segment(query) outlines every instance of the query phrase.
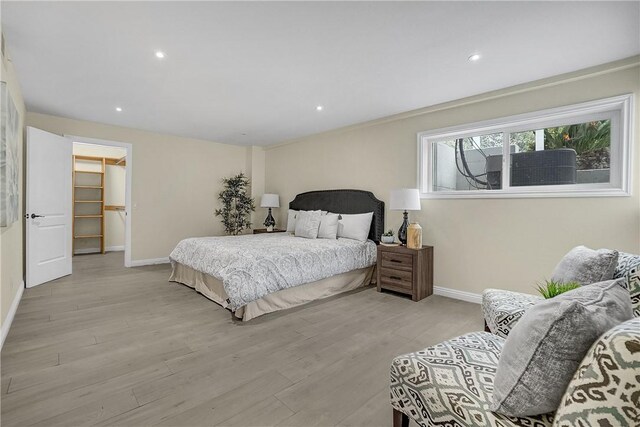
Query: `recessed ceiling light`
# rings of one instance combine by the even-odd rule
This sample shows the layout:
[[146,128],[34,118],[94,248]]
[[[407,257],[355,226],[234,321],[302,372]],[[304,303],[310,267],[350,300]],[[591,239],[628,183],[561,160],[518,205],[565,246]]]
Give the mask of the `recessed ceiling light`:
[[478,54],[473,54],[469,56],[468,59],[470,62],[474,62],[479,60],[481,56]]
[[122,112],[122,108],[121,107],[117,107],[114,109],[118,112]]
[[162,59],[165,58],[165,53],[161,51],[157,51],[156,50],[155,55],[158,59]]
[[316,105],[316,110],[318,111],[322,111],[324,107],[322,105],[318,105],[317,107]]

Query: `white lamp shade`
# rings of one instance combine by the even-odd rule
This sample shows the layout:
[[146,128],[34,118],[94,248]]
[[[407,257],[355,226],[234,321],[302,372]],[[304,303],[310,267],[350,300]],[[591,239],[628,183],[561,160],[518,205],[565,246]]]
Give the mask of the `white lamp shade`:
[[279,195],[277,194],[264,194],[261,199],[261,204],[260,206],[264,208],[278,208],[280,207],[279,202]]
[[389,206],[391,210],[399,210],[416,211],[421,210],[421,207],[419,191],[418,189],[408,189],[405,188],[401,189],[395,189],[391,191],[390,197],[390,201]]

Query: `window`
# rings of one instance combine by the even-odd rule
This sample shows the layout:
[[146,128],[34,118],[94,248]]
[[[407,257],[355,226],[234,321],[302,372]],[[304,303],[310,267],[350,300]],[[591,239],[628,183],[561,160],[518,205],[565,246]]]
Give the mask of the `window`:
[[423,198],[488,197],[509,197],[602,196],[629,195],[630,145],[632,95],[617,97],[463,126],[419,133],[419,184]]

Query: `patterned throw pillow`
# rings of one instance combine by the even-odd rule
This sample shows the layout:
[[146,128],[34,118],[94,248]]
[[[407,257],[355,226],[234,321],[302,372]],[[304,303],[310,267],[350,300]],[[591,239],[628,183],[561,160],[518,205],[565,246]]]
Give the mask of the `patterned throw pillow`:
[[630,294],[635,317],[640,317],[640,256],[628,253],[620,252],[619,255],[617,267],[613,278],[625,278],[625,283],[624,284]]
[[554,427],[593,426],[640,426],[640,319],[636,318],[612,328],[595,342],[578,368],[562,399],[554,420]]

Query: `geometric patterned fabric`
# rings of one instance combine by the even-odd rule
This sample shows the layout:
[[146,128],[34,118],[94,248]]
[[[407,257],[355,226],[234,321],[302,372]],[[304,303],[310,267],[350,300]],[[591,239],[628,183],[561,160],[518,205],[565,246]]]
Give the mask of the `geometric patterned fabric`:
[[506,338],[510,331],[529,308],[535,304],[544,300],[544,298],[540,296],[525,294],[517,292],[494,289],[487,289],[483,292],[482,301],[482,310],[484,318],[491,332],[501,337]]
[[494,379],[504,339],[486,332],[474,332],[444,342],[420,351],[396,357],[391,364],[390,375],[390,393],[392,406],[424,427],[446,426],[451,427],[481,426],[504,427],[510,426],[551,427],[553,420],[553,413],[529,417],[515,418],[491,412],[489,408],[493,391]]
[[635,317],[640,317],[640,256],[626,253],[620,251],[619,255],[617,267],[613,278],[625,278],[625,285],[630,294]]
[[566,391],[557,412],[554,427],[591,426],[640,426],[640,318],[634,318],[615,327],[608,331],[595,342],[580,365]]
[[[526,311],[530,307],[543,299],[543,297],[516,292],[496,289],[487,289],[483,292],[482,303],[482,309],[485,321],[492,332],[501,337],[506,338],[513,327]],[[629,292],[635,317],[640,317],[640,256],[626,253],[620,251],[614,278],[625,278],[624,285]]]

